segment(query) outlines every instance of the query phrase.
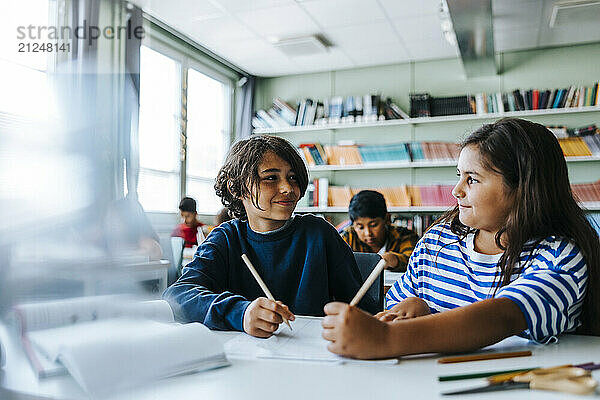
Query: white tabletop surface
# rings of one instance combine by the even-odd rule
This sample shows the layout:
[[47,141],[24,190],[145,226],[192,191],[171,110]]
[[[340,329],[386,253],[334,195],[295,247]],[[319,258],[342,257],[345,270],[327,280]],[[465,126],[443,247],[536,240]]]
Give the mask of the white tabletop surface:
[[[439,355],[416,356],[403,358],[395,365],[368,362],[340,364],[262,359],[254,359],[230,357],[231,365],[223,368],[157,381],[140,388],[115,395],[111,399],[127,400],[138,399],[158,400],[173,399],[265,399],[280,398],[288,400],[345,399],[365,399],[369,400],[390,399],[472,398],[477,399],[581,399],[582,397],[549,392],[518,390],[486,393],[456,397],[440,396],[441,392],[485,384],[484,378],[449,382],[438,382],[437,376],[532,367],[543,367],[591,362],[600,362],[600,337],[566,335],[561,337],[559,343],[544,346],[528,343],[516,338],[511,338],[493,347],[499,351],[530,349],[534,356],[453,364],[440,364],[436,361]],[[53,398],[75,399],[86,398],[85,394],[73,379],[67,376],[37,380],[19,348],[8,339],[6,330],[3,326],[0,330],[3,343],[7,344],[7,362],[1,375],[2,386],[32,394],[44,395]],[[217,332],[223,343],[242,333]],[[600,371],[594,371],[593,376],[600,381]],[[596,395],[588,398],[600,397],[600,390]]]

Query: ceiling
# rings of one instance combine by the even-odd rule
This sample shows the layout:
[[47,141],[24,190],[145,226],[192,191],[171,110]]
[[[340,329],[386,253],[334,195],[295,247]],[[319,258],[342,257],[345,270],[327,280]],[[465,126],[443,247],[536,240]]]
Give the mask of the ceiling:
[[[132,2],[157,19],[165,23],[243,70],[258,76],[276,76],[455,57],[460,57],[458,47],[444,40],[439,13],[440,0],[169,0],[133,0]],[[492,16],[494,47],[496,52],[575,44],[600,41],[600,4],[562,10],[557,14],[553,29],[549,24],[556,0],[492,0]],[[274,45],[272,41],[320,33],[332,45],[327,52],[320,54],[290,57]]]

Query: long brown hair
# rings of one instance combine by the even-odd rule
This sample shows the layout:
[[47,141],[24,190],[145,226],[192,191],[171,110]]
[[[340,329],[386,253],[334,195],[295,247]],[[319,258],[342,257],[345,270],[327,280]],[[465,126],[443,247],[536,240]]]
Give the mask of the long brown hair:
[[[521,272],[520,255],[524,248],[534,250],[543,239],[554,235],[572,240],[581,251],[586,262],[588,275],[586,296],[584,300],[579,333],[600,335],[600,243],[597,233],[588,221],[571,192],[566,162],[557,139],[548,129],[539,124],[517,118],[503,118],[494,123],[484,125],[466,138],[460,147],[473,146],[478,149],[485,167],[501,175],[515,200],[504,225],[495,236],[496,245],[505,251],[499,260],[500,276],[496,288],[509,284],[512,274]],[[460,222],[458,206],[441,216],[441,221],[449,224],[454,233],[463,237],[474,230]],[[506,239],[506,247],[500,242],[502,234]]]

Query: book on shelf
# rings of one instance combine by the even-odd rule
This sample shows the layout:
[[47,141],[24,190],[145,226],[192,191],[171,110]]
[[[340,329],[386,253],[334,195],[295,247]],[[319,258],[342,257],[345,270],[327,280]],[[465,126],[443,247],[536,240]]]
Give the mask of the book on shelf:
[[587,212],[586,217],[596,231],[599,237],[600,235],[600,214],[594,213],[588,213]]
[[430,95],[427,93],[415,93],[409,95],[410,103],[410,117],[412,118],[427,117],[431,116]]
[[568,137],[566,138],[559,138],[558,140],[561,148],[565,157],[576,157],[591,156],[592,154],[588,146],[584,140],[580,137]]
[[590,183],[572,184],[571,189],[576,199],[583,203],[594,203],[600,201],[600,180],[595,182]]
[[[354,188],[347,186],[334,186],[327,180],[328,206],[333,207],[348,207],[350,201],[352,196],[363,190],[369,189],[378,191],[383,195],[386,200],[386,204],[390,207],[451,207],[456,205],[456,199],[451,195],[455,184],[415,185],[405,185],[394,187],[364,188]],[[593,203],[600,202],[600,180],[592,183],[572,184],[571,189],[584,208],[586,203]],[[317,204],[313,204],[312,207],[317,207]],[[301,204],[306,206],[306,202]],[[309,208],[311,203],[308,203]]]
[[600,132],[595,124],[593,124],[570,129],[565,126],[546,126],[557,137],[562,150],[565,157],[575,157],[600,156]]
[[89,393],[95,396],[105,395],[109,391],[116,391],[165,377],[228,365],[222,344],[209,329],[198,323],[182,325],[175,323],[169,304],[162,300],[140,302],[121,296],[94,296],[16,305],[12,310],[13,325],[22,342],[24,351],[38,377],[42,378],[68,373]]
[[301,155],[309,166],[326,165],[340,166],[349,165],[361,165],[367,163],[390,162],[433,161],[457,161],[460,151],[459,144],[446,142],[424,142],[392,143],[373,145],[356,144],[353,142],[345,143],[341,140],[338,145],[330,145],[322,146],[320,142],[310,143],[302,143],[298,146]]
[[328,207],[329,202],[328,201],[329,186],[329,182],[328,178],[324,177],[318,179],[318,206],[322,208]]

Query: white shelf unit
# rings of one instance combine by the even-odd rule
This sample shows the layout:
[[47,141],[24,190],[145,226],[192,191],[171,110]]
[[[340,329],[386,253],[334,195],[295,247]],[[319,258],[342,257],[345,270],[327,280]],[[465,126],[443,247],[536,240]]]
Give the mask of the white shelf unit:
[[[388,207],[388,211],[392,213],[443,213],[452,207],[440,206],[415,206],[413,207]],[[344,213],[348,212],[348,207],[297,207],[295,211],[299,213]],[[600,202],[593,202],[589,203],[583,203],[580,205],[588,211],[600,211]]]
[[[522,111],[499,113],[475,114],[391,120],[354,123],[344,123],[303,126],[296,126],[278,129],[255,129],[254,134],[278,134],[326,131],[333,133],[348,129],[378,127],[403,126],[414,126],[428,124],[483,120],[494,120],[504,117],[518,117],[522,118],[552,115],[587,113],[600,112],[600,106],[589,106],[585,107]],[[422,160],[417,162],[407,161],[393,161],[371,162],[354,165],[321,165],[309,166],[308,169],[311,173],[345,171],[401,169],[456,167],[457,160],[444,160],[426,161]],[[395,213],[418,214],[435,214],[445,212],[450,207],[440,206],[420,206],[418,207],[389,207],[389,211]],[[347,207],[297,207],[296,212],[303,213],[343,214],[348,212]],[[585,156],[583,157],[566,157],[567,163],[596,162],[600,161],[600,156]],[[582,204],[586,210],[595,212],[600,210],[600,202]]]
[[[436,161],[419,161],[415,162],[407,161],[396,161],[374,162],[370,162],[362,164],[346,165],[321,165],[309,166],[308,169],[311,172],[336,171],[359,170],[395,169],[412,168],[426,168],[449,167],[454,167],[457,165],[457,161],[453,160],[438,160]],[[577,162],[600,161],[600,156],[583,156],[579,157],[566,157],[566,162]]]
[[386,126],[413,125],[433,123],[439,123],[474,120],[497,119],[504,117],[522,117],[551,115],[575,113],[600,112],[600,106],[589,106],[585,107],[577,107],[554,109],[519,111],[500,113],[473,114],[433,117],[427,117],[404,119],[380,121],[351,123],[342,123],[304,126],[292,126],[284,128],[270,129],[253,129],[254,134],[278,134],[290,132],[297,132],[316,131],[359,128]]

